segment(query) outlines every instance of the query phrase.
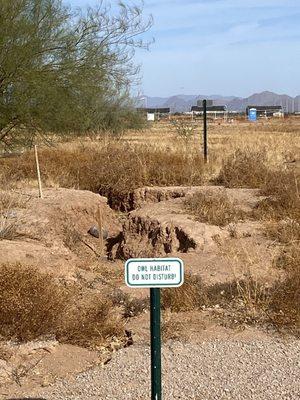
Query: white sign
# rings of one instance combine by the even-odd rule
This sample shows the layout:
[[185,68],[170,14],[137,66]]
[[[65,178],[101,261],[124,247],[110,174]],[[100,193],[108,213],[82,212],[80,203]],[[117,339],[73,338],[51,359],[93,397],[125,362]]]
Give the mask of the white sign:
[[153,113],[147,113],[147,121],[155,121],[155,114]]
[[128,286],[133,287],[143,287],[147,288],[156,287],[178,287],[182,285],[184,281],[184,268],[183,261],[178,258],[161,258],[155,259],[149,258],[147,259],[129,259],[125,264],[125,281]]

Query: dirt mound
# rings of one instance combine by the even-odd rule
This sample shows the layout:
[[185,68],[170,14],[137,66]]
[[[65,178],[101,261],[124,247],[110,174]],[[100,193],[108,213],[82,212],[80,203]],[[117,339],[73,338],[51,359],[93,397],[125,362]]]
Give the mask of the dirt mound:
[[[14,233],[10,240],[0,240],[0,263],[17,263],[36,265],[44,269],[48,269],[62,275],[69,275],[73,272],[75,267],[85,260],[90,260],[100,254],[100,240],[87,233],[91,226],[98,226],[99,210],[103,220],[103,231],[107,232],[108,238],[117,236],[121,229],[120,225],[113,212],[107,204],[107,199],[91,192],[68,189],[45,189],[43,199],[38,199],[35,191],[29,190],[12,193],[18,201],[11,205],[5,212],[6,223],[13,225]],[[21,198],[22,208],[18,207]]]
[[138,208],[130,212],[123,226],[123,231],[120,240],[111,252],[111,256],[124,259],[135,257],[150,257],[176,255],[184,259],[189,270],[200,274],[209,282],[220,282],[232,279],[236,273],[231,266],[234,256],[243,250],[251,258],[260,259],[256,268],[258,273],[265,273],[266,269],[263,265],[268,264],[274,254],[268,250],[267,241],[261,231],[263,225],[259,222],[247,219],[238,221],[232,224],[222,227],[199,221],[185,209],[184,202],[187,197],[199,191],[205,194],[225,194],[235,205],[238,209],[244,212],[251,212],[260,199],[257,190],[247,189],[227,189],[220,187],[202,186],[204,187],[164,188],[144,188],[135,192],[140,194],[138,203]]

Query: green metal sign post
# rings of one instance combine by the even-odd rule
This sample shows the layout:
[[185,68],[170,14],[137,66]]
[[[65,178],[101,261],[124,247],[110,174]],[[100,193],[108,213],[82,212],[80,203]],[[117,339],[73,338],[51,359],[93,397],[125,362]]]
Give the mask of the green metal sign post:
[[178,287],[182,285],[184,281],[184,265],[182,259],[175,258],[140,258],[127,260],[125,264],[125,281],[127,285],[132,288],[150,288],[150,319],[151,341],[151,400],[162,400],[161,357],[161,319],[160,288],[165,288]]
[[151,400],[162,400],[161,379],[161,340],[160,317],[160,288],[150,288],[150,318],[151,340]]

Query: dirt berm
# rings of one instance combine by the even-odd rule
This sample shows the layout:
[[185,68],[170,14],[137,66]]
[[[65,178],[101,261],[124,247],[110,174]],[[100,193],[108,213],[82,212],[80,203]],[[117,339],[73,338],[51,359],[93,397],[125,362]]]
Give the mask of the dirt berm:
[[[43,199],[38,198],[37,191],[33,190],[26,190],[10,192],[8,196],[13,197],[11,204],[5,215],[5,224],[11,224],[13,231],[13,237],[8,240],[0,240],[0,263],[17,263],[34,265],[48,272],[70,278],[78,265],[82,265],[84,260],[90,261],[101,253],[100,240],[87,233],[92,226],[98,226],[99,211],[102,217],[104,231],[108,233],[108,237],[117,237],[121,230],[121,226],[114,213],[107,204],[107,199],[91,192],[68,189],[45,189]],[[5,192],[0,193],[4,197]]]
[[150,187],[138,189],[131,195],[135,200],[136,209],[130,212],[123,226],[123,231],[117,244],[110,249],[110,258],[116,258],[127,259],[133,257],[151,257],[173,255],[181,256],[191,272],[199,273],[205,279],[210,282],[231,280],[238,271],[234,270],[234,256],[244,251],[244,256],[255,260],[257,274],[265,274],[266,268],[273,256],[270,246],[262,231],[262,223],[248,218],[221,227],[197,221],[194,216],[189,213],[184,205],[185,198],[198,191],[205,193],[225,194],[239,210],[251,212],[260,199],[257,190],[251,189],[226,189],[222,187],[203,186],[201,187]]

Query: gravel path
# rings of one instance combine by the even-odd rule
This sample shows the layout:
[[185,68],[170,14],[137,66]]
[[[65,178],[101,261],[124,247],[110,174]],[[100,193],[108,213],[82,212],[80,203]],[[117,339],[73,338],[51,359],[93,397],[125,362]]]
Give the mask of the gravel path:
[[[300,398],[300,341],[285,342],[269,340],[247,342],[228,340],[209,341],[201,344],[187,344],[179,342],[171,342],[163,349],[163,367],[164,373],[163,382],[164,400],[185,399],[195,399],[200,400],[220,399],[291,400]],[[83,400],[87,399],[98,400],[145,400],[150,398],[149,381],[149,366],[150,348],[145,346],[135,346],[119,351],[105,367],[98,367],[77,376],[74,382],[61,381],[38,395],[48,400]]]

